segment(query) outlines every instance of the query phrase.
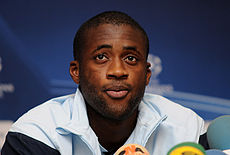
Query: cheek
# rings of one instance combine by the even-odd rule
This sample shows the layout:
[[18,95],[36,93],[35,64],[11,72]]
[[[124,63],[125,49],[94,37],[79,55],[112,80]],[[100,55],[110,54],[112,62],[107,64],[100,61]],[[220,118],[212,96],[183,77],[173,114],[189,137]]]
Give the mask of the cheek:
[[[95,84],[100,85],[102,80],[105,79],[105,70],[103,69],[93,67],[89,67],[85,66],[82,71],[81,73],[80,71],[80,81],[82,80],[88,82],[92,84],[93,83],[97,83]],[[83,78],[85,79],[82,79]]]
[[131,73],[130,71],[129,76],[130,80],[131,80],[135,83],[139,83],[139,84],[146,81],[146,73],[144,68],[139,68],[141,69],[135,69],[131,70]]

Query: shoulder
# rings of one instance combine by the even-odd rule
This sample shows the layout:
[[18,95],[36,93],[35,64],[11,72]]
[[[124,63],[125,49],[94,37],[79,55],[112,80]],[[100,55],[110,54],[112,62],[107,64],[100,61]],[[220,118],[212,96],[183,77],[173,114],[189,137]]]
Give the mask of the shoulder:
[[167,117],[166,121],[164,122],[167,123],[169,125],[174,124],[172,125],[180,126],[184,126],[191,129],[195,127],[203,134],[205,132],[204,129],[204,120],[192,110],[174,102],[169,100],[166,98],[159,95],[151,94],[146,93],[143,99],[144,103],[145,103],[152,107],[161,115],[166,115]]
[[179,113],[180,114],[191,115],[198,116],[195,112],[190,109],[183,106],[168,99],[164,97],[159,95],[146,93],[143,99],[143,101],[147,104],[151,105],[152,106],[161,114],[167,114],[168,116],[177,117]]
[[[74,95],[66,95],[68,96],[57,97],[59,98],[54,98],[42,104],[37,106],[30,110],[19,118],[14,124],[13,126],[16,126],[26,122],[32,122],[44,124],[54,122],[58,122],[69,117],[70,114],[71,116],[71,108],[73,101]],[[48,124],[46,125],[50,125],[52,124]]]
[[13,132],[9,132],[7,135],[4,146],[3,147],[1,151],[1,154],[3,155],[7,154],[14,155],[22,154],[27,155],[33,154],[34,155],[41,155],[39,154],[46,155],[60,155],[59,151],[50,147],[47,145],[37,140],[20,133]]
[[68,96],[64,96],[52,99],[30,110],[18,119],[12,126],[10,130],[12,132],[22,133],[23,134],[43,142],[49,146],[55,148],[55,143],[54,145],[53,139],[55,139],[56,127],[64,122],[68,122],[71,115],[71,107],[73,103],[74,97],[74,95],[66,95]]
[[182,113],[193,113],[195,114],[192,110],[183,106],[182,106],[179,104],[167,99],[167,98],[164,97],[159,95],[146,93],[143,99],[144,102],[151,105],[152,106],[154,106],[159,113],[165,113],[169,115],[176,116],[175,114]]

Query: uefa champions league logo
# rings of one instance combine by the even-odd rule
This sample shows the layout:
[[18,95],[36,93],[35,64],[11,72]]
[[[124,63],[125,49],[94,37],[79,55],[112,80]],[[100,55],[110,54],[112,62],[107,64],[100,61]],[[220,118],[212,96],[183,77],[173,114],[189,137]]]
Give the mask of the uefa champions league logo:
[[150,68],[152,72],[151,77],[153,79],[157,79],[157,76],[161,73],[162,69],[161,59],[157,56],[150,54],[149,54],[148,58],[148,62],[152,63],[151,64],[151,67]]
[[172,92],[173,90],[173,86],[169,84],[160,84],[160,80],[158,79],[158,75],[162,72],[163,68],[162,66],[162,62],[160,58],[160,57],[157,56],[152,54],[149,54],[148,58],[148,62],[152,63],[151,64],[151,68],[150,68],[152,73],[151,76],[150,82],[148,86],[146,88],[146,92],[153,93],[157,94],[162,95],[165,93]]
[[[0,81],[0,95],[0,99],[4,97],[4,93],[13,93],[15,89],[13,84],[9,83],[1,83],[3,81]],[[1,72],[3,69],[3,60],[1,56],[0,59],[0,73],[3,73]],[[2,80],[1,78],[0,80]]]

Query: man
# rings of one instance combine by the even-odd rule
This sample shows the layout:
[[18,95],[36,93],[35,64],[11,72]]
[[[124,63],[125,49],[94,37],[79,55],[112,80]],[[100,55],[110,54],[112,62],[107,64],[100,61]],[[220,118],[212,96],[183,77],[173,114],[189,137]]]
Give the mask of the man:
[[112,11],[110,12],[104,12],[92,18],[82,25],[76,34],[74,41],[74,60],[70,64],[70,73],[72,78],[79,86],[75,94],[53,99],[31,110],[20,118],[12,127],[8,135],[3,149],[2,154],[76,154],[84,155],[93,154],[97,155],[102,154],[112,154],[120,147],[125,144],[131,143],[135,143],[146,147],[150,154],[160,155],[164,155],[168,152],[170,148],[179,143],[187,141],[198,142],[200,136],[205,132],[203,128],[204,124],[203,120],[192,111],[174,103],[160,96],[149,94],[144,94],[145,88],[149,81],[151,75],[150,66],[147,60],[149,49],[148,37],[139,24],[126,14],[119,12]]

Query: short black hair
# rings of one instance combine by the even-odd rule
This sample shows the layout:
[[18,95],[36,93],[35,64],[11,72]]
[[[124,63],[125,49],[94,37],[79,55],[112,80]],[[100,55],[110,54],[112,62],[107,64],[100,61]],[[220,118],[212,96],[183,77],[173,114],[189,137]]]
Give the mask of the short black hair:
[[107,24],[118,25],[116,26],[124,25],[128,25],[136,29],[140,30],[140,31],[143,35],[145,37],[146,43],[146,59],[147,59],[149,51],[149,40],[147,35],[144,29],[131,17],[125,13],[117,11],[105,11],[107,12],[103,12],[91,18],[81,25],[76,34],[74,38],[73,47],[73,53],[74,59],[79,61],[81,56],[80,57],[82,50],[81,52],[83,45],[84,47],[85,32],[91,28],[101,26],[99,25]]

